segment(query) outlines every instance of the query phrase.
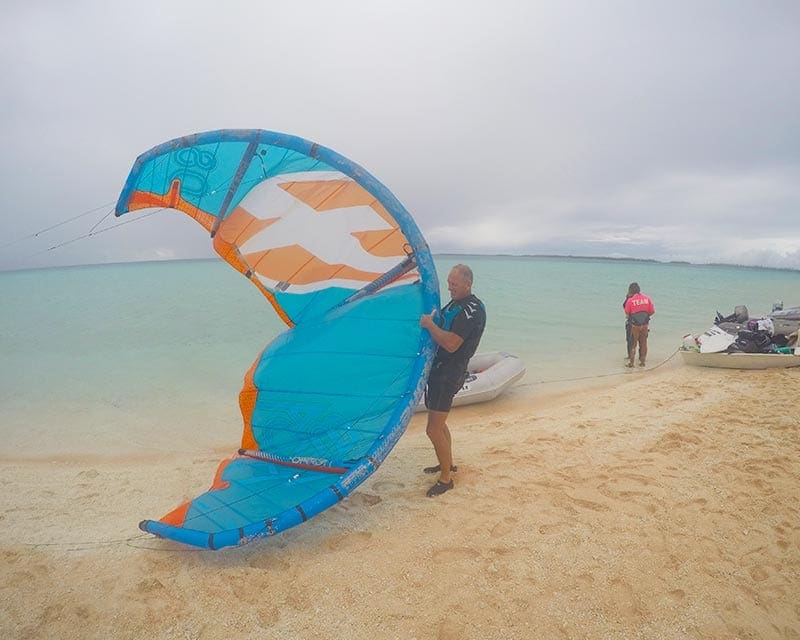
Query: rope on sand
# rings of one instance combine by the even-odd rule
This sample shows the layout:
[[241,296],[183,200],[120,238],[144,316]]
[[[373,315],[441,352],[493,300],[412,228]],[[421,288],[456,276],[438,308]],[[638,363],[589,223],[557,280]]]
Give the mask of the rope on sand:
[[45,547],[73,547],[69,550],[79,551],[88,550],[118,544],[129,544],[130,542],[151,537],[147,534],[138,534],[138,535],[126,538],[92,541],[85,540],[83,541],[57,542],[47,542],[39,543],[19,542],[20,545],[32,548]]
[[[514,387],[520,387],[529,386],[537,384],[546,384],[564,382],[568,382],[602,378],[623,375],[628,375],[630,371],[619,371],[610,373],[568,378],[555,379],[532,381],[517,385]],[[652,371],[664,365],[676,355],[679,351],[677,348],[673,353],[660,363],[646,370],[647,371]]]
[[65,551],[87,551],[104,547],[123,544],[133,548],[151,551],[158,551],[172,553],[197,553],[199,550],[195,548],[180,548],[176,546],[160,547],[147,545],[141,543],[154,542],[158,543],[162,539],[157,536],[147,533],[142,533],[126,538],[92,541],[52,542],[38,543],[18,542],[19,545],[31,548],[46,547],[70,547]]

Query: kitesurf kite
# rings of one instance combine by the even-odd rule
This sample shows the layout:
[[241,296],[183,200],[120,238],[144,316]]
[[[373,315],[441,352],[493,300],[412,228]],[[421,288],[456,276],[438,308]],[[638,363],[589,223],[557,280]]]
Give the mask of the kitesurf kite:
[[388,189],[361,167],[329,149],[297,137],[263,130],[219,130],[179,138],[152,148],[137,159],[117,203],[116,216],[144,208],[172,207],[189,215],[209,232],[216,252],[257,287],[289,328],[269,343],[246,374],[239,400],[244,424],[240,450],[220,464],[210,489],[156,520],[144,520],[139,527],[158,536],[201,547],[217,549],[274,534],[301,523],[345,498],[381,464],[403,432],[422,391],[435,347],[427,331],[419,327],[419,315],[439,307],[438,281],[428,246],[410,215]]

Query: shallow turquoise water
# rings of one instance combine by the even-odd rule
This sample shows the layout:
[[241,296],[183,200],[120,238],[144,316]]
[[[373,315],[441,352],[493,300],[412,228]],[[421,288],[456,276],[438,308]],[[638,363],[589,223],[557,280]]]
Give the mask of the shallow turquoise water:
[[[0,298],[3,302],[0,338],[0,427],[3,437],[0,453],[28,455],[37,453],[129,450],[131,445],[159,450],[168,448],[191,449],[200,435],[235,447],[241,428],[237,397],[245,372],[267,342],[285,328],[268,303],[248,281],[219,260],[93,266],[0,273]],[[800,272],[720,266],[699,266],[586,259],[467,256],[437,256],[436,263],[445,297],[447,271],[458,261],[469,263],[475,272],[474,291],[487,305],[488,323],[480,351],[502,350],[521,356],[528,366],[527,383],[621,371],[625,352],[622,303],[629,282],[635,280],[655,302],[657,312],[652,324],[649,365],[655,365],[672,355],[685,333],[702,331],[711,326],[716,310],[728,315],[737,304],[746,304],[753,315],[768,312],[776,300],[800,306]],[[536,383],[525,388],[535,393]]]

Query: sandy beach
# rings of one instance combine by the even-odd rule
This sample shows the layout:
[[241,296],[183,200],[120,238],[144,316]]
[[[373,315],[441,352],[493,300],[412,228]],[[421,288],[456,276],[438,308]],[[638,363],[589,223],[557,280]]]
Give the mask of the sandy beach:
[[454,409],[450,422],[458,468],[455,490],[433,500],[423,495],[433,479],[420,471],[435,460],[419,414],[383,466],[345,502],[301,526],[273,538],[218,552],[201,551],[139,533],[138,519],[159,516],[209,485],[218,461],[235,449],[189,452],[143,451],[116,458],[81,456],[0,460],[0,545],[0,638],[353,638],[357,639],[628,638],[800,638],[800,370],[744,371],[693,369],[673,360],[661,367],[567,387],[529,386],[493,403]]

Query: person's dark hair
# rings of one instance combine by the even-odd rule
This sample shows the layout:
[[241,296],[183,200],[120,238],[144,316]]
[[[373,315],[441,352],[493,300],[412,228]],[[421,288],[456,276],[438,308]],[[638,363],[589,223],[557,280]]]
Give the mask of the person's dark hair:
[[632,282],[629,286],[628,291],[628,295],[630,296],[641,292],[639,285],[635,282]]

